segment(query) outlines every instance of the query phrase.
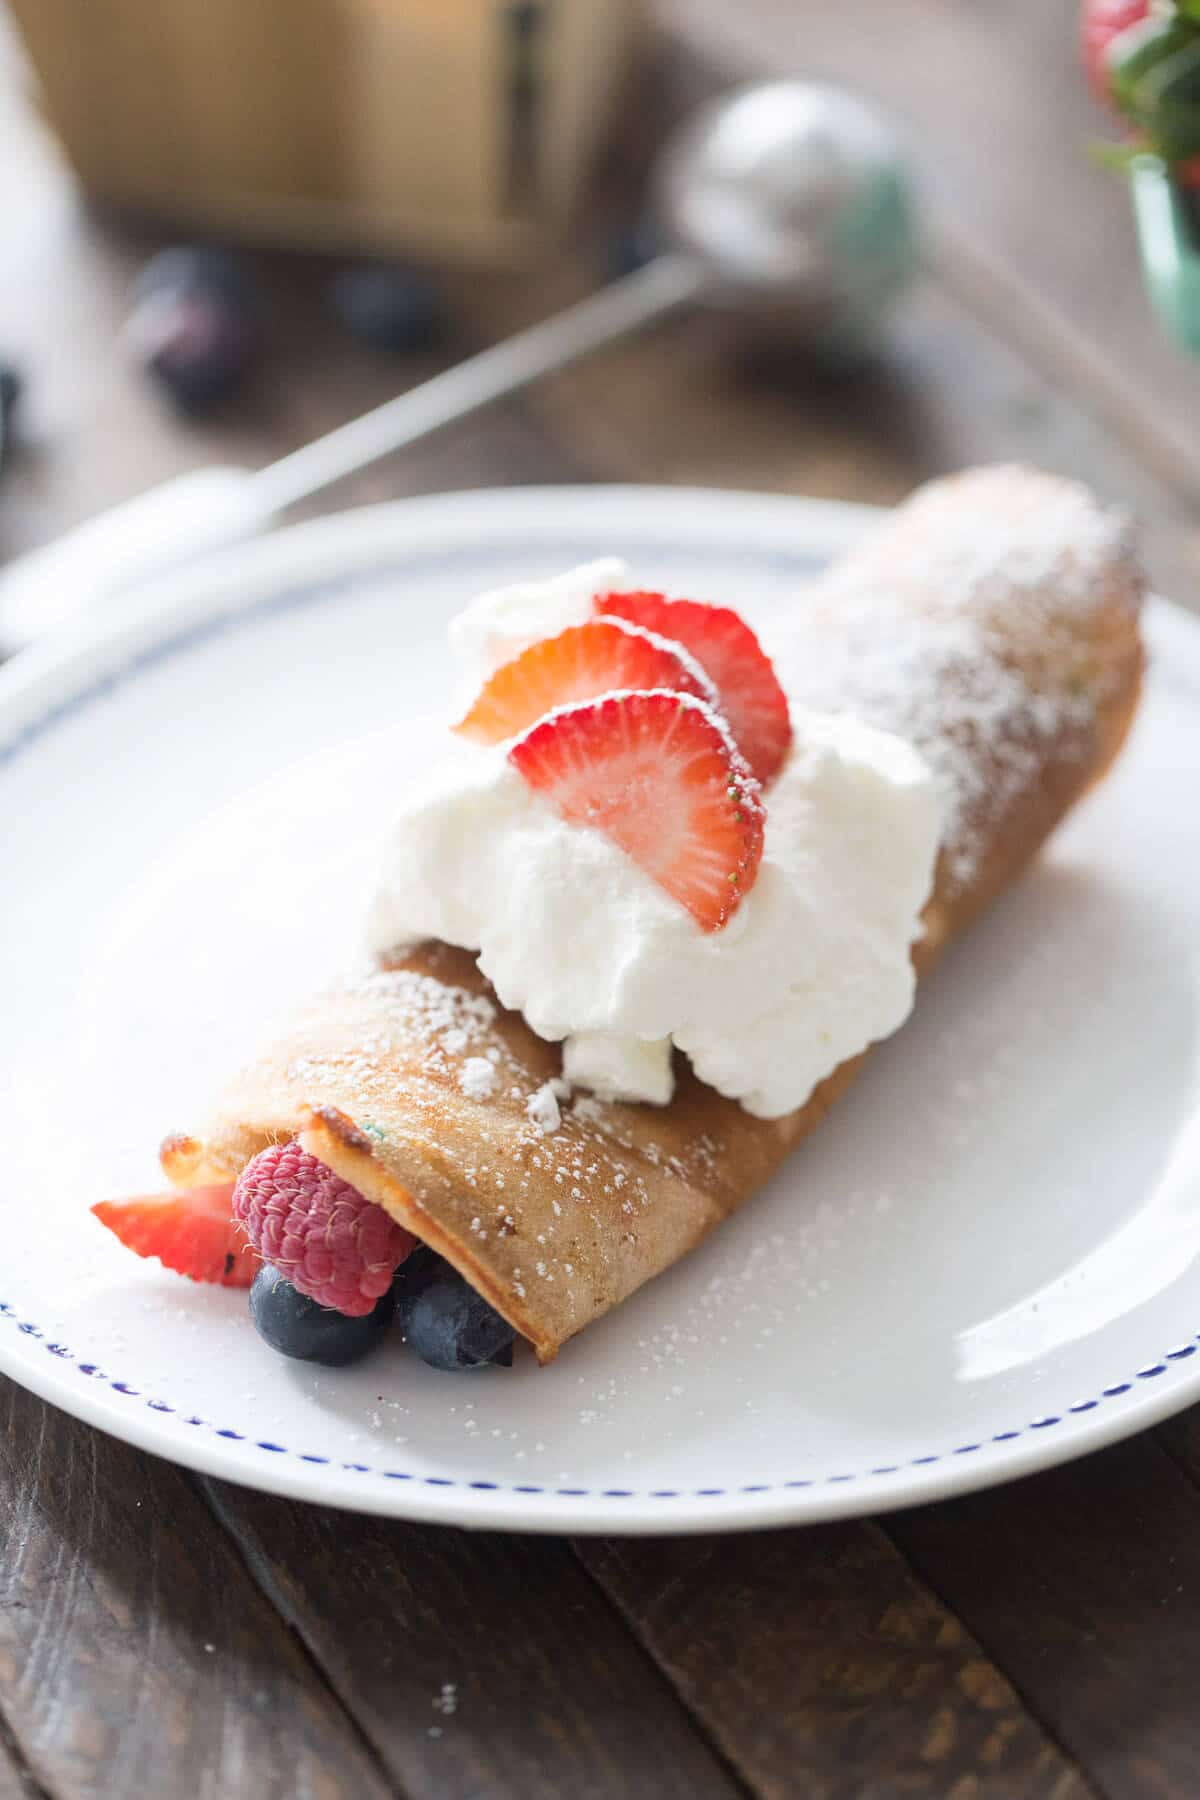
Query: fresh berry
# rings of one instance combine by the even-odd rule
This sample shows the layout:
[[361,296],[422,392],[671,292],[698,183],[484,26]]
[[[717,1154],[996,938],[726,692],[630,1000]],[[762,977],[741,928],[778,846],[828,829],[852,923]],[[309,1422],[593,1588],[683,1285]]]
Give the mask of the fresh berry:
[[696,660],[717,687],[719,708],[752,772],[765,787],[783,764],[792,736],[788,702],[772,666],[753,631],[734,610],[689,600],[671,600],[658,593],[642,591],[599,596],[594,603],[597,614],[620,618],[683,646]]
[[716,705],[715,689],[691,657],[647,632],[615,619],[594,619],[536,643],[494,672],[464,719],[455,728],[461,735],[490,745],[518,735],[550,711],[617,691],[663,689],[690,694]]
[[413,1298],[448,1266],[443,1258],[425,1244],[418,1242],[411,1254],[397,1268],[393,1282],[393,1292],[398,1302]]
[[227,399],[241,383],[259,347],[258,307],[254,289],[240,262],[230,253],[214,249],[181,248],[161,252],[145,266],[137,283],[134,308],[126,325],[126,340],[136,359],[158,380],[181,411],[199,415]]
[[515,1330],[455,1270],[443,1262],[428,1280],[400,1292],[397,1299],[397,1320],[409,1345],[432,1367],[448,1372],[498,1363],[511,1364]]
[[758,785],[721,720],[702,703],[684,694],[623,692],[557,712],[533,726],[511,749],[508,756],[532,787],[547,794],[567,820],[603,831],[710,932],[725,924],[754,884],[762,854],[765,815]]
[[240,1174],[233,1193],[233,1211],[262,1260],[274,1266],[300,1292],[322,1305],[352,1317],[366,1316],[390,1288],[395,1269],[411,1251],[416,1240],[377,1205],[293,1142],[271,1146],[252,1159]]
[[90,1210],[129,1249],[142,1257],[155,1257],[167,1268],[200,1281],[232,1287],[249,1288],[261,1261],[233,1217],[233,1184],[221,1184],[95,1204]]
[[334,280],[331,291],[334,309],[344,328],[368,347],[393,353],[429,349],[438,339],[441,323],[441,302],[437,287],[429,278],[412,269],[399,266],[379,265],[343,270]]
[[262,1264],[251,1287],[249,1304],[252,1320],[261,1337],[272,1348],[286,1357],[331,1366],[342,1366],[360,1359],[384,1337],[394,1315],[395,1301],[390,1286],[369,1311],[353,1316],[325,1307],[292,1285],[277,1268]]
[[1107,102],[1111,99],[1110,52],[1117,38],[1131,27],[1142,22],[1150,13],[1151,0],[1084,0],[1080,19],[1081,45],[1085,69],[1095,92],[1101,100]]
[[[415,1250],[397,1270],[393,1285],[393,1291],[398,1309],[409,1309],[416,1298],[435,1282],[452,1271],[444,1259],[426,1245],[419,1244]],[[513,1359],[512,1339],[514,1334],[510,1332],[508,1341],[489,1359],[494,1363],[510,1367]]]

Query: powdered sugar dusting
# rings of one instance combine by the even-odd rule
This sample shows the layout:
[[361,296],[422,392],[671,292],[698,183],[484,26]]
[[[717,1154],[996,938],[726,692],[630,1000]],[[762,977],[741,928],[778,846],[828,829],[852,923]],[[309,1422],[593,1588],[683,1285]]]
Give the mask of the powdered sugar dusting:
[[925,489],[870,541],[824,577],[773,647],[792,702],[825,711],[853,713],[912,742],[933,768],[942,791],[945,871],[952,887],[968,886],[1004,812],[1039,775],[1051,744],[1080,755],[1106,680],[1087,624],[1098,608],[1124,605],[1136,610],[1142,592],[1126,515],[1101,506],[1084,487],[1019,469],[984,469]]
[[567,1082],[557,1079],[542,1085],[529,1099],[526,1106],[526,1113],[541,1134],[552,1134],[560,1130],[563,1121],[559,1101],[566,1098],[570,1091]]
[[621,1110],[600,1105],[569,1111],[570,1086],[561,1076],[547,1078],[507,1043],[500,1011],[487,996],[411,967],[349,976],[316,1009],[314,1018],[327,1036],[328,1008],[345,1004],[348,1052],[303,1052],[305,1022],[282,1069],[308,1102],[330,1101],[384,1147],[395,1130],[397,1099],[418,1115],[437,1107],[448,1086],[488,1106],[477,1133],[458,1147],[439,1132],[440,1153],[454,1161],[454,1178],[474,1201],[465,1222],[472,1239],[492,1256],[502,1241],[527,1253],[507,1265],[505,1277],[515,1298],[523,1301],[543,1287],[556,1295],[559,1310],[572,1317],[590,1314],[595,1273],[617,1268],[635,1239],[637,1217],[652,1203],[650,1186],[637,1164],[642,1159],[686,1182],[712,1173],[714,1145],[702,1137],[688,1153],[687,1165],[652,1140],[636,1143],[621,1127]]
[[[455,1079],[463,1092],[476,1099],[488,1099],[520,1069],[493,1030],[499,1009],[488,996],[441,982],[416,970],[375,970],[343,978],[329,998],[335,1003],[339,996],[352,1003],[362,1022],[356,1030],[354,1048],[341,1053],[301,1054],[288,1061],[285,1073],[317,1099],[329,1096],[342,1108],[352,1110],[363,1128],[369,1130],[370,1109],[394,1090],[397,1054],[409,1058],[414,1047],[421,1051],[421,1074],[434,1080]],[[420,1077],[410,1085],[419,1098]]]
[[846,600],[836,641],[822,632],[804,643],[803,672],[790,687],[816,710],[852,712],[906,739],[923,754],[938,780],[943,806],[942,839],[954,885],[966,886],[973,878],[993,820],[1038,773],[1045,750],[1068,722],[1087,724],[1093,703],[1084,696],[1032,696],[1021,676],[1005,664],[973,620],[956,618],[915,624],[902,606],[890,606],[888,594],[873,593]]
[[[733,1141],[679,1134],[667,1113],[660,1132],[622,1105],[570,1092],[552,1079],[557,1053],[520,1031],[479,988],[468,955],[441,947],[413,953],[413,966],[354,977],[343,985],[343,1017],[335,994],[277,1057],[304,1102],[332,1101],[369,1137],[432,1214],[445,1202],[471,1255],[533,1316],[551,1319],[556,1336],[588,1320],[627,1290],[631,1272],[670,1256],[677,1200],[681,1236],[696,1216],[695,1195],[723,1195],[737,1177]],[[884,534],[885,550],[867,550],[818,586],[813,603],[791,619],[779,667],[794,700],[861,715],[911,740],[935,768],[945,790],[949,820],[942,880],[968,882],[1002,809],[1075,745],[1085,749],[1104,670],[1071,661],[1098,638],[1091,608],[1136,604],[1137,582],[1118,523],[1087,500],[1079,519],[1052,484],[1027,505],[1032,523],[997,523],[998,507],[982,498],[970,528],[913,527],[927,501],[901,513]],[[697,1309],[675,1323],[702,1342],[726,1328],[769,1335],[779,1321],[755,1310],[763,1264],[773,1264],[779,1245],[755,1235],[743,1283],[734,1259]],[[798,1301],[823,1290],[824,1260],[814,1252],[811,1269],[798,1268]],[[891,1203],[886,1194],[872,1198],[880,1213]]]
[[486,1057],[468,1057],[459,1074],[459,1084],[464,1094],[471,1099],[482,1101],[491,1097],[496,1090],[498,1079],[495,1064]]

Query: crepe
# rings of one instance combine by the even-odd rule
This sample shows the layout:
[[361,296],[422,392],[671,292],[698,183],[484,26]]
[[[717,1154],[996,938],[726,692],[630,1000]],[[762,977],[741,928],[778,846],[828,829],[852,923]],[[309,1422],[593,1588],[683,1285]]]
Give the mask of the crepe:
[[[535,1037],[519,1015],[501,1011],[468,951],[429,943],[389,968],[367,970],[314,997],[292,1028],[235,1078],[202,1136],[171,1136],[161,1150],[166,1175],[182,1187],[229,1179],[265,1145],[292,1137],[447,1259],[549,1362],[570,1337],[678,1260],[759,1189],[848,1087],[864,1058],[843,1063],[788,1117],[766,1122],[699,1083],[680,1056],[675,1099],[667,1106],[608,1104],[555,1087],[561,1047]],[[1017,467],[976,471],[927,487],[807,592],[768,643],[794,701],[855,713],[914,742],[938,774],[945,805],[941,850],[913,961],[923,977],[943,947],[1021,873],[1063,815],[1112,764],[1135,714],[1144,661],[1137,625],[1143,585],[1127,521],[1074,484]]]

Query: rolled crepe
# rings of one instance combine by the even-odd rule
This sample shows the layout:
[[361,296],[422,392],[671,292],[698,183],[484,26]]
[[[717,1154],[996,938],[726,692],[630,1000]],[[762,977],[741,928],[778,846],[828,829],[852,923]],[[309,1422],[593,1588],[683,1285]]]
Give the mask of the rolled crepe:
[[[675,1098],[665,1107],[569,1100],[559,1084],[560,1047],[535,1037],[518,1014],[502,1011],[469,952],[432,942],[387,968],[373,969],[315,997],[290,1031],[235,1078],[202,1137],[171,1136],[161,1151],[167,1177],[183,1187],[231,1178],[266,1145],[292,1137],[452,1263],[548,1362],[567,1339],[682,1257],[754,1193],[813,1129],[854,1078],[862,1056],[837,1067],[799,1110],[779,1120],[760,1120],[697,1081],[681,1057]],[[1126,521],[1076,485],[1016,467],[973,472],[927,487],[808,592],[771,643],[794,701],[857,714],[912,741],[937,771],[945,799],[943,842],[913,961],[923,977],[944,945],[1017,878],[1063,815],[1114,760],[1135,713],[1144,660],[1137,625],[1143,585]]]

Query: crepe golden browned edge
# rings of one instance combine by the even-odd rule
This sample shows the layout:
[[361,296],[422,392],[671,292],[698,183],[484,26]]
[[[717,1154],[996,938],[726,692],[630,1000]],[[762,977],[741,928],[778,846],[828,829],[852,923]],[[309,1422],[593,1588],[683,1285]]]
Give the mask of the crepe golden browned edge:
[[[470,953],[430,943],[385,973],[350,982],[316,998],[293,1030],[237,1077],[204,1138],[171,1137],[162,1148],[168,1178],[184,1186],[229,1178],[266,1144],[298,1135],[304,1146],[451,1262],[549,1362],[568,1338],[678,1260],[759,1189],[849,1086],[865,1057],[845,1062],[821,1083],[801,1110],[777,1121],[762,1121],[700,1083],[679,1057],[677,1094],[669,1106],[564,1106],[561,1128],[544,1136],[525,1111],[529,1095],[560,1071],[560,1048],[536,1037],[517,1014],[499,1012],[491,1023],[472,1014],[471,998],[491,995]],[[980,817],[964,821],[975,837],[970,878],[965,881],[945,846],[913,959],[923,977],[945,945],[1019,876],[1065,813],[1108,768],[1124,740],[1136,710],[1143,664],[1137,621],[1142,583],[1126,542],[1115,540],[1090,576],[1086,605],[1047,593],[1007,614],[1001,594],[987,602],[1003,640],[1005,660],[1041,694],[1074,696],[1053,733],[1030,736],[1029,721],[1017,714],[958,747],[982,775]],[[1003,516],[1007,509],[1050,505],[1065,485],[1023,470],[981,472],[924,490],[864,552],[843,564],[830,588],[829,630],[837,630],[836,601],[857,579],[911,582],[913,609],[945,607],[947,598],[921,586],[939,513],[969,504]],[[473,1099],[461,1080],[465,1058],[498,1057],[496,1093]],[[1012,785],[1013,744],[1027,773]]]

